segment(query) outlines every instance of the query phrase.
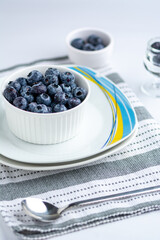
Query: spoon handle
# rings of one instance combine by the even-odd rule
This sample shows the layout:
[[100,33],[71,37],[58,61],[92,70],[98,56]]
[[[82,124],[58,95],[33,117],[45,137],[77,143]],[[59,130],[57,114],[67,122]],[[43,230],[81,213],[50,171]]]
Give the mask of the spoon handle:
[[106,196],[99,197],[85,200],[79,201],[69,204],[67,208],[79,206],[83,206],[91,204],[100,203],[100,202],[116,200],[132,197],[144,194],[154,193],[155,192],[160,191],[160,185],[156,185],[158,186],[149,187],[141,189],[135,190],[119,193]]

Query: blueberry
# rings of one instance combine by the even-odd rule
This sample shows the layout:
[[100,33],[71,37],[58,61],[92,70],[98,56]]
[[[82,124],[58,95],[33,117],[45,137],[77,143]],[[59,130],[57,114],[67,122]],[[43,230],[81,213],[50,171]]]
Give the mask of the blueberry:
[[28,77],[27,80],[28,84],[31,85],[32,85],[39,82],[43,80],[44,77],[43,77],[42,73],[36,70],[34,70],[30,72],[27,76]]
[[25,98],[20,96],[21,97],[16,97],[13,102],[13,104],[14,106],[23,110],[25,110],[26,109],[28,104],[26,99]]
[[83,47],[83,50],[88,51],[94,51],[95,49],[95,47],[90,43],[85,43]]
[[66,104],[68,100],[68,98],[66,94],[62,92],[59,92],[55,94],[54,97],[54,101],[57,105],[59,103],[62,104]]
[[67,110],[68,109],[64,106],[66,105],[60,104],[56,104],[54,107],[53,111],[56,112],[62,112]]
[[62,90],[66,93],[71,92],[71,86],[68,85],[63,83],[62,85],[61,83]]
[[103,44],[99,44],[95,46],[95,50],[100,50],[104,48],[105,46]]
[[27,103],[30,103],[34,101],[34,97],[31,93],[30,95],[27,91],[27,93],[22,94],[24,95],[20,94],[29,102]]
[[54,106],[57,104],[53,102],[51,104],[52,112],[54,112]]
[[25,86],[23,86],[20,91],[21,96],[23,96],[24,97],[27,93],[29,95],[31,92],[31,86],[27,85]]
[[154,56],[153,59],[153,63],[156,65],[160,65],[160,54],[158,54]]
[[58,78],[56,75],[49,75],[45,76],[45,78],[43,79],[43,83],[46,85],[53,84],[51,83],[56,84],[58,85],[58,81],[59,83]]
[[75,81],[75,76],[70,72],[64,72],[60,74],[60,78],[62,83],[69,85],[72,85]]
[[14,87],[17,91],[18,92],[20,90],[21,86],[22,85],[18,82],[16,81],[12,81],[8,83],[8,85]]
[[27,84],[27,79],[22,77],[21,77],[17,79],[16,78],[16,82],[20,83],[21,86],[26,86]]
[[75,98],[69,98],[68,101],[68,107],[69,109],[73,108],[77,106],[81,103],[81,100],[79,98],[73,97]]
[[49,113],[47,106],[43,104],[37,104],[37,106],[35,106],[34,111],[36,113]]
[[59,70],[55,68],[48,68],[45,73],[45,76],[52,75],[54,75],[59,76],[60,74]]
[[21,96],[25,98],[29,103],[34,101],[34,97],[31,93],[31,86],[26,85],[28,86],[23,86],[20,91]]
[[38,97],[37,95],[36,102],[39,104],[46,104],[44,105],[49,106],[51,103],[51,98],[48,94],[44,93],[40,94]]
[[160,42],[155,42],[150,46],[155,49],[160,50]]
[[48,113],[52,113],[52,107],[48,106],[47,109],[48,107]]
[[62,89],[60,85],[55,84],[51,84],[47,87],[48,93],[50,96],[54,96],[57,92],[62,92]]
[[80,38],[75,38],[77,39],[72,40],[71,45],[76,48],[79,49],[83,49],[84,44],[85,44],[84,40]]
[[98,36],[94,34],[90,35],[87,39],[87,42],[93,45],[94,46],[98,45],[99,44],[103,44],[103,43],[102,39]]
[[82,102],[84,100],[87,94],[87,93],[86,89],[85,89],[81,87],[77,87],[74,91],[73,93],[74,97],[79,98]]
[[7,86],[4,91],[3,94],[6,99],[7,99],[11,104],[17,96],[17,92],[15,88],[10,86]]
[[73,96],[72,92],[67,92],[65,93],[67,100],[69,98],[73,98]]
[[31,88],[31,93],[33,94],[37,94],[46,93],[47,92],[47,88],[43,83],[39,82],[40,83],[34,84]]
[[34,110],[37,105],[37,103],[36,102],[32,102],[30,103],[29,103],[28,107],[28,111],[34,112]]
[[76,85],[78,84],[75,83],[71,84],[71,90],[73,93],[74,89],[78,86]]

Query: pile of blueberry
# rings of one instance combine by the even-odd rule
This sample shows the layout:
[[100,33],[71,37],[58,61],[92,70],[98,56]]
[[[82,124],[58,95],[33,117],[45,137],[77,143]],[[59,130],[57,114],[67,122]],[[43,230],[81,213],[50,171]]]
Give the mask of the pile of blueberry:
[[89,36],[85,42],[82,38],[77,38],[73,40],[72,39],[71,45],[76,48],[80,50],[90,51],[94,51],[103,49],[105,46],[102,39],[98,36],[93,34]]
[[75,107],[81,103],[85,98],[87,94],[86,89],[78,86],[75,81],[75,76],[70,72],[61,72],[55,68],[48,68],[44,75],[39,71],[34,70],[29,73],[26,78],[22,77],[19,78],[14,81],[9,82],[3,93],[5,98],[12,104],[16,107],[28,111],[38,113],[48,113],[61,112]]
[[[154,57],[153,55],[153,60],[154,64],[159,66],[160,64],[160,53],[157,53]],[[160,42],[155,42],[150,46],[153,48],[159,51],[160,51]]]
[[153,48],[157,50],[160,50],[160,42],[155,42],[150,46]]

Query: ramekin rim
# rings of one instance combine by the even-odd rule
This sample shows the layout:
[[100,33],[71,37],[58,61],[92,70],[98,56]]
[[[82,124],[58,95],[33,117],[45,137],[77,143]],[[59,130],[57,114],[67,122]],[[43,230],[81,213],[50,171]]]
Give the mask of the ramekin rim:
[[[8,79],[12,77],[16,74],[24,71],[25,70],[30,69],[35,66],[29,66],[31,67],[27,67],[13,73],[5,79],[1,85],[0,92],[1,95],[4,101],[12,108],[19,112],[19,111],[25,114],[36,116],[52,116],[57,115],[55,116],[62,115],[75,111],[76,109],[81,107],[87,101],[88,101],[90,94],[90,88],[89,84],[85,78],[84,76],[72,69],[69,69],[69,71],[74,72],[78,75],[84,80],[87,85],[88,89],[87,90],[87,94],[85,98],[80,104],[75,107],[71,109],[67,109],[66,111],[53,113],[39,113],[31,112],[18,108],[12,104],[4,97],[3,93],[5,85],[5,83],[9,82]],[[36,65],[35,68],[42,67],[46,67],[48,68],[52,66],[53,67],[62,67],[64,69],[68,70],[68,68],[67,67],[63,67],[63,65],[55,65],[49,64],[51,65]]]
[[[106,52],[108,49],[108,48],[112,46],[114,41],[113,38],[113,37],[110,33],[98,28],[91,28],[86,27],[82,28],[76,29],[68,33],[68,35],[66,37],[66,43],[69,48],[78,53],[84,54],[84,55],[88,54],[93,55],[100,53]],[[103,33],[110,38],[110,40],[109,44],[102,49],[93,51],[89,51],[77,49],[71,45],[71,42],[69,41],[69,37],[75,33],[78,32],[86,31],[88,30],[98,31],[102,33]]]

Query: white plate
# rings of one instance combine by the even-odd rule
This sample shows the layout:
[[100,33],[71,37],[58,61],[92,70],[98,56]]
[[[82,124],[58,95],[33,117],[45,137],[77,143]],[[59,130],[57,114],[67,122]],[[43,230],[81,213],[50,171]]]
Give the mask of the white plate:
[[8,127],[3,109],[0,105],[0,154],[10,159],[24,163],[37,164],[67,164],[72,161],[79,161],[82,159],[90,157],[105,152],[111,148],[114,147],[125,140],[134,132],[137,127],[137,122],[134,110],[128,100],[120,90],[108,79],[98,75],[96,72],[84,67],[69,67],[85,76],[88,80],[91,87],[91,95],[88,104],[88,110],[84,124],[79,135],[72,139],[63,143],[51,145],[41,145],[31,144],[23,141],[14,136],[10,131]]
[[98,160],[102,159],[102,158],[115,153],[118,151],[119,151],[126,146],[133,140],[136,135],[137,131],[137,129],[135,129],[135,131],[125,140],[120,143],[114,147],[108,150],[102,152],[93,156],[91,156],[87,158],[75,161],[71,161],[67,163],[47,164],[35,164],[25,163],[13,160],[8,158],[1,155],[0,158],[0,163],[18,169],[29,170],[33,171],[37,171],[56,170],[65,169],[82,166],[83,165],[91,163]]

